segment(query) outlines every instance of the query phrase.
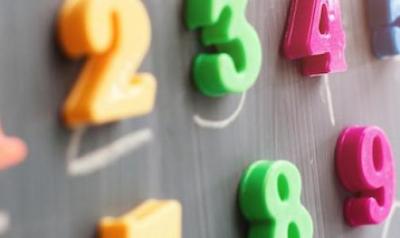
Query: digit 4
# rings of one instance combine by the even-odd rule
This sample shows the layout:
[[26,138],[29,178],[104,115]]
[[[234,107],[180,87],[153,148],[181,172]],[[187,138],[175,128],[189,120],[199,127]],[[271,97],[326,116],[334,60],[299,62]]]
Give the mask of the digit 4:
[[288,20],[288,24],[284,40],[283,47],[284,55],[289,59],[302,59],[302,73],[307,76],[316,76],[328,73],[345,71],[347,68],[344,51],[345,45],[345,34],[342,26],[340,8],[338,0],[292,0]]
[[376,127],[353,126],[345,129],[341,134],[338,139],[336,147],[336,166],[339,179],[345,188],[350,192],[354,194],[354,196],[346,200],[344,206],[344,215],[348,224],[352,226],[355,226],[379,223],[386,219],[390,212],[393,202],[395,194],[395,173],[393,157],[390,144],[386,136],[382,130]]
[[66,0],[61,10],[59,18],[59,34],[62,45],[68,55],[73,58],[88,56],[88,61],[84,67],[73,90],[66,101],[63,109],[64,119],[71,128],[84,124],[100,124],[123,119],[129,117],[147,114],[152,110],[154,104],[156,91],[156,82],[153,76],[149,74],[139,74],[133,75],[138,69],[150,45],[151,32],[150,21],[143,3],[139,0]]
[[313,238],[313,224],[312,219],[309,213],[301,203],[301,176],[298,170],[294,165],[287,161],[272,161],[262,160],[257,161],[250,165],[243,175],[241,181],[239,195],[240,207],[243,215],[250,222],[249,238],[289,238],[293,237],[300,238]]
[[231,93],[240,93],[249,89],[256,81],[260,72],[262,60],[262,53],[261,44],[257,33],[247,20],[245,14],[247,4],[247,0],[187,0],[187,6],[186,19],[188,27],[192,29],[202,28],[202,43],[209,48],[213,46],[217,49],[215,53],[202,53],[197,56],[194,62],[193,70],[194,80],[197,86],[202,93],[208,96],[221,96]]

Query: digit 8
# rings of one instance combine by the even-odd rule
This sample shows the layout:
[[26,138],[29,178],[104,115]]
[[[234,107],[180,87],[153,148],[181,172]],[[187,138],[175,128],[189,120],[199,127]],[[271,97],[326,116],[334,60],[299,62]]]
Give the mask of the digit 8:
[[347,222],[350,226],[355,226],[380,223],[388,216],[393,203],[395,191],[395,177],[393,157],[390,144],[386,136],[382,130],[376,127],[370,127],[355,126],[344,129],[339,137],[336,148],[336,164],[338,176],[344,187],[350,192],[354,194],[354,197],[348,198],[344,204],[344,215]]
[[311,216],[306,209],[301,203],[301,176],[298,170],[292,163],[285,161],[270,161],[262,160],[253,163],[244,173],[241,180],[239,195],[240,206],[243,214],[250,224],[249,238],[283,238],[287,237],[294,238],[311,238],[313,235],[313,224]]

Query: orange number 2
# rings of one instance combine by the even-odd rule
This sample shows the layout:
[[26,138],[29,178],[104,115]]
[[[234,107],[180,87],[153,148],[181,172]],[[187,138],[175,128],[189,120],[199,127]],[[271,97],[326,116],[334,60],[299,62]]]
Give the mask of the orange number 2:
[[79,58],[83,56],[88,56],[88,61],[84,67],[74,88],[67,99],[63,109],[64,120],[71,127],[88,124],[101,124],[150,113],[153,109],[156,92],[156,80],[151,74],[143,73],[136,73],[150,46],[151,32],[150,20],[147,12],[141,0],[65,0],[59,19],[59,35],[63,48],[71,58]]

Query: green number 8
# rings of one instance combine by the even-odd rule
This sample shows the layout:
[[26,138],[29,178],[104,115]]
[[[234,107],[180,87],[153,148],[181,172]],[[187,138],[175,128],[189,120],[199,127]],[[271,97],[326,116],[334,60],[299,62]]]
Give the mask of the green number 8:
[[301,176],[298,170],[292,163],[285,161],[268,161],[264,160],[253,163],[245,172],[241,180],[239,197],[241,210],[246,219],[250,222],[249,238],[311,238],[313,235],[313,224],[312,219],[309,213],[301,203],[300,199],[301,195]]
[[203,28],[202,41],[205,46],[215,46],[217,53],[203,53],[198,55],[195,60],[193,70],[195,83],[202,93],[208,96],[221,96],[230,93],[238,93],[243,92],[250,88],[255,82],[260,72],[262,60],[262,50],[258,35],[252,26],[247,20],[245,15],[247,0],[187,0],[186,20],[187,24],[190,29]]

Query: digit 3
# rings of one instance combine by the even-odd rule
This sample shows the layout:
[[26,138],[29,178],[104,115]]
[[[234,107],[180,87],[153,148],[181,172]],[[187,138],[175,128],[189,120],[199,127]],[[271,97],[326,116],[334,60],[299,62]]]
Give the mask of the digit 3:
[[198,55],[194,61],[193,72],[195,82],[200,91],[207,96],[222,96],[229,93],[240,93],[249,89],[256,81],[260,72],[262,60],[262,51],[260,41],[257,33],[247,20],[245,14],[247,4],[247,0],[187,0],[186,22],[189,28],[193,30],[198,28],[202,28],[202,43],[208,47],[215,47],[216,53],[203,53]]
[[244,173],[241,180],[239,195],[240,206],[242,213],[250,224],[249,238],[266,238],[264,237],[277,238],[293,237],[310,238],[313,236],[313,224],[312,219],[306,208],[302,205],[300,200],[301,194],[301,175],[295,166],[289,162],[285,161],[272,161],[263,160],[252,163]]
[[156,88],[156,82],[153,76],[149,74],[135,74],[149,48],[151,35],[150,21],[145,8],[140,0],[66,0],[60,14],[59,21],[59,30],[60,40],[67,54],[73,58],[88,56],[88,61],[84,67],[74,88],[65,103],[63,111],[65,120],[69,126],[74,127],[84,124],[100,124],[146,114],[152,110],[154,104]]

